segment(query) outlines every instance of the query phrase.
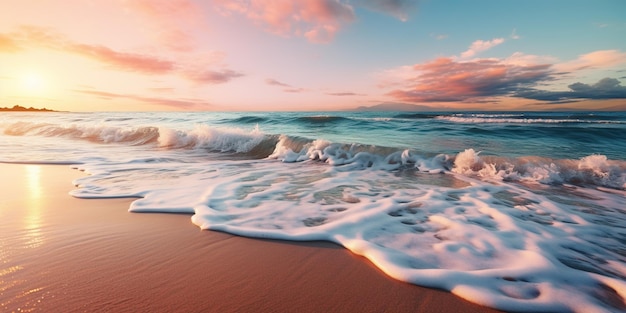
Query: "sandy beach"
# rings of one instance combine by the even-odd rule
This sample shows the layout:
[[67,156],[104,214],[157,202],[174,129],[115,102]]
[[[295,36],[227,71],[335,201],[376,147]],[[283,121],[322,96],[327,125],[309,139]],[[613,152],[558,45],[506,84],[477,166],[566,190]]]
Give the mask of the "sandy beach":
[[126,212],[131,199],[84,200],[69,196],[72,180],[84,174],[67,166],[0,164],[0,311],[9,312],[288,312],[493,312],[493,310],[470,303],[447,292],[415,286],[394,280],[386,276],[365,259],[333,244],[321,242],[292,242],[250,239],[212,231],[201,231],[191,223],[189,214],[135,214]]

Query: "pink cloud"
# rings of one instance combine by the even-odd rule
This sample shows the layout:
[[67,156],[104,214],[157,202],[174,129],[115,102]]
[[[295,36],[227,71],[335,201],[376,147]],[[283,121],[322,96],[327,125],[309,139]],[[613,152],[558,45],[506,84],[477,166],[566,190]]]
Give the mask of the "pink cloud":
[[308,90],[304,88],[298,88],[293,86],[276,80],[271,78],[269,78],[265,80],[266,84],[273,86],[283,87],[283,92],[292,93],[298,93],[305,92]]
[[151,56],[140,54],[116,51],[110,48],[104,46],[79,43],[70,40],[51,29],[32,26],[22,26],[17,33],[13,34],[13,38],[26,44],[77,54],[100,62],[121,70],[140,72],[148,74],[164,74],[172,72],[176,65],[170,61]]
[[344,24],[354,21],[355,17],[353,7],[338,0],[301,0],[297,1],[287,0],[250,0],[246,1],[230,0],[214,0],[224,14],[229,15],[233,13],[241,14],[259,24],[263,25],[268,31],[285,37],[294,36],[304,37],[314,43],[326,43],[331,41]]
[[488,50],[494,47],[503,43],[505,39],[501,38],[493,38],[495,39],[485,41],[483,40],[477,40],[473,42],[469,48],[465,52],[461,53],[461,58],[466,59],[473,57],[477,54],[484,51]]
[[483,59],[462,62],[449,58],[439,58],[429,62],[413,66],[414,76],[404,82],[409,88],[393,90],[387,94],[398,100],[408,102],[451,102],[508,95],[525,86],[531,86],[541,81],[550,80],[553,72],[550,64],[537,64],[524,66],[511,64],[495,59]]

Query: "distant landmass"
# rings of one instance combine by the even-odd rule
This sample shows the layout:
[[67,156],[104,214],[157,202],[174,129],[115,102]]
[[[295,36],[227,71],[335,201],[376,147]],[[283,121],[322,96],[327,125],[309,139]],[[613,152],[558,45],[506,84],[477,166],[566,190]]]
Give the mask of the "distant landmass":
[[436,111],[436,109],[432,107],[428,106],[421,105],[417,105],[405,103],[382,103],[377,105],[369,106],[360,106],[354,109],[349,110],[352,111]]
[[56,112],[53,110],[48,109],[44,108],[40,108],[42,109],[30,107],[28,108],[17,105],[16,105],[11,108],[0,108],[0,111],[6,111],[25,112]]

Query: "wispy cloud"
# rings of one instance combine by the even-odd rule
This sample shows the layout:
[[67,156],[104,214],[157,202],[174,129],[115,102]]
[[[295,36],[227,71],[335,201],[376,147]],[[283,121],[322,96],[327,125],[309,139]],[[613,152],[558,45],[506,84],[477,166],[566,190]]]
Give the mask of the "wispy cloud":
[[236,71],[226,69],[224,70],[203,70],[185,71],[183,76],[192,81],[199,83],[216,84],[225,83],[235,78],[239,77],[244,76],[244,74]]
[[163,74],[172,72],[175,68],[175,64],[170,61],[156,57],[142,54],[117,51],[107,47],[99,45],[93,45],[75,42],[58,33],[54,29],[34,26],[21,26],[16,32],[6,35],[0,35],[10,39],[14,42],[19,42],[23,48],[33,46],[56,50],[79,55],[83,57],[92,59],[111,67],[119,70],[139,72],[149,74]]
[[449,36],[446,34],[431,34],[432,35],[429,35],[437,40],[443,40],[448,38]]
[[292,93],[299,93],[307,91],[307,90],[308,89],[295,87],[289,84],[281,82],[275,79],[269,78],[265,79],[265,83],[271,86],[274,86],[283,87],[283,92]]
[[170,61],[151,56],[141,54],[122,52],[116,51],[104,46],[72,43],[68,43],[60,48],[65,51],[75,53],[85,57],[90,58],[117,69],[128,71],[134,71],[149,74],[164,74],[172,72],[175,68],[175,63]]
[[176,89],[175,88],[169,87],[154,87],[152,88],[148,88],[149,91],[161,93],[167,93],[172,92]]
[[281,82],[271,78],[269,78],[265,80],[266,84],[275,86],[279,86],[284,87],[291,88],[292,86],[288,84]]
[[609,24],[607,23],[594,23],[593,25],[598,28],[605,28],[609,27]]
[[121,99],[132,100],[148,104],[172,107],[178,109],[192,110],[193,109],[207,109],[212,107],[212,105],[204,100],[194,99],[175,99],[152,97],[148,97],[131,94],[121,94],[95,90],[78,89],[72,91],[79,93],[86,94],[99,97],[103,99]]
[[357,0],[355,3],[369,9],[380,12],[388,14],[397,18],[402,21],[407,21],[411,12],[411,11],[415,9],[417,5],[417,1],[413,0]]
[[204,69],[198,70],[179,61],[174,61],[156,56],[138,53],[120,51],[104,46],[75,42],[58,33],[52,29],[33,26],[21,26],[18,31],[10,34],[0,34],[0,38],[6,38],[12,42],[18,43],[25,47],[35,46],[74,54],[94,60],[110,68],[125,71],[153,75],[176,74],[188,80],[198,83],[214,84],[225,83],[244,74],[228,69]]
[[352,92],[337,92],[333,93],[327,93],[327,95],[334,96],[363,96],[363,94],[360,94]]
[[495,39],[485,41],[483,40],[478,40],[474,41],[468,49],[461,54],[461,58],[466,59],[472,58],[479,53],[483,52],[503,43],[505,42],[504,38],[493,38]]
[[299,93],[307,91],[307,89],[301,88],[286,88],[288,89],[284,89],[283,91],[289,93]]

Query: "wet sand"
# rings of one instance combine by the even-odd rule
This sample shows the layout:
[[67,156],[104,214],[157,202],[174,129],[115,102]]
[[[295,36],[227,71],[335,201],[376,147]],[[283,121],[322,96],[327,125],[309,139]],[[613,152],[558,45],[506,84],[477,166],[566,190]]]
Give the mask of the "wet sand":
[[67,194],[73,187],[71,181],[85,174],[65,166],[0,164],[0,311],[7,312],[318,312],[496,312],[490,309],[470,303],[447,292],[407,284],[387,277],[367,260],[333,244],[322,242],[293,242],[250,239],[212,231],[202,231],[191,223],[189,214],[139,214],[126,212],[132,199],[85,200],[73,198]]

